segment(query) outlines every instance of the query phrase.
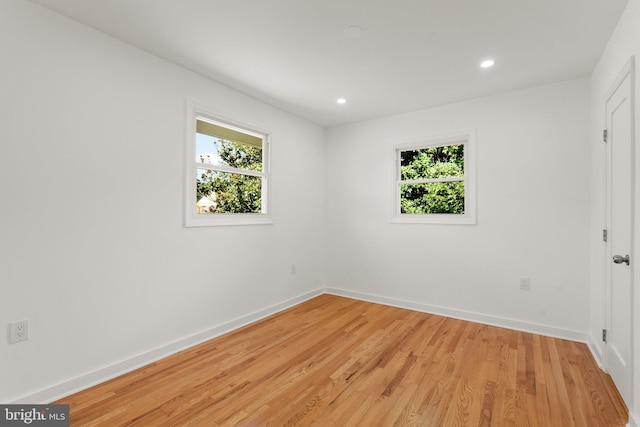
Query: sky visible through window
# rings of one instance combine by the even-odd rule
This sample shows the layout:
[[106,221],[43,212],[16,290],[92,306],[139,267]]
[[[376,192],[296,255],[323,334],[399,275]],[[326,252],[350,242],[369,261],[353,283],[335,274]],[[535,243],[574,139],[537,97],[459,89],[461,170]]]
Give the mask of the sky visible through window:
[[[221,160],[218,154],[218,149],[215,143],[218,139],[208,135],[196,133],[196,145],[195,162],[201,162],[201,156],[205,157],[205,163],[209,163],[217,165],[221,165]],[[206,160],[206,156],[209,156],[210,161]]]

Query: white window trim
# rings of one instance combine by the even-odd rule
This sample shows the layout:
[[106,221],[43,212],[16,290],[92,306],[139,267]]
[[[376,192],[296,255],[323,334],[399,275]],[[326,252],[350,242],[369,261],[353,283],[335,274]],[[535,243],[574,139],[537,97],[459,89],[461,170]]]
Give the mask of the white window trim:
[[[258,126],[246,123],[239,120],[222,115],[203,105],[187,100],[186,117],[185,162],[184,223],[185,227],[200,227],[272,224],[270,201],[271,197],[270,178],[270,152],[271,134]],[[262,180],[262,213],[248,214],[218,214],[204,215],[196,213],[196,190],[195,179],[198,169],[207,169],[207,166],[195,161],[196,145],[196,121],[199,117],[220,124],[255,134],[263,138],[263,158],[262,173],[256,172],[247,172],[248,175],[260,176]],[[215,170],[223,170],[225,167],[216,167]]]
[[[452,224],[473,225],[477,223],[476,216],[476,139],[474,130],[466,131],[452,132],[401,142],[393,146],[393,190],[392,223]],[[465,174],[463,178],[451,178],[420,180],[416,181],[412,180],[400,181],[400,152],[405,151],[431,147],[442,146],[464,144],[464,164]],[[402,184],[433,182],[464,181],[465,189],[465,214],[402,214],[400,206],[400,189]]]

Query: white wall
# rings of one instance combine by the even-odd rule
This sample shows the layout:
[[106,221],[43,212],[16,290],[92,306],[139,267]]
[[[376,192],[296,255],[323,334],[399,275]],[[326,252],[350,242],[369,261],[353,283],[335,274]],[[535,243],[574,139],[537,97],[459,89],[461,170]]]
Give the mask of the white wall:
[[[328,286],[381,300],[488,322],[575,338],[585,338],[589,325],[589,97],[589,79],[580,79],[328,129],[327,179],[328,233]],[[390,224],[392,208],[393,146],[397,142],[445,132],[473,129],[477,131],[477,225],[454,225]],[[531,291],[519,290],[519,277],[531,278]]]
[[[94,373],[142,355],[190,336],[262,310],[285,303],[321,287],[325,267],[322,237],[324,177],[324,130],[22,0],[0,1],[0,214],[0,325],[27,318],[30,323],[30,341],[10,345],[0,339],[0,402],[8,402],[28,396],[48,399],[53,391],[68,392],[64,381],[89,374],[74,385],[81,385]],[[272,132],[273,210],[275,225],[186,229],[183,224],[185,102],[187,98]],[[290,274],[290,263],[297,263],[297,275]]]
[[[592,169],[591,214],[592,218],[590,235],[592,247],[591,254],[591,312],[592,317],[591,328],[592,339],[601,357],[603,350],[599,335],[605,324],[603,303],[604,293],[603,273],[604,247],[598,236],[604,226],[603,155],[602,130],[605,126],[604,96],[631,56],[635,55],[636,67],[636,112],[635,121],[636,137],[635,141],[636,153],[640,153],[640,142],[638,137],[640,129],[640,118],[638,107],[640,99],[640,15],[640,0],[630,0],[628,6],[610,40],[608,45],[592,75],[591,82],[591,135]],[[638,288],[640,281],[640,268],[633,268],[635,288],[633,304],[634,353],[633,404],[629,409],[632,425],[640,426],[640,367],[637,363],[640,359],[640,295]],[[636,174],[635,217],[634,254],[637,260],[640,247],[640,179],[640,156],[636,155]]]

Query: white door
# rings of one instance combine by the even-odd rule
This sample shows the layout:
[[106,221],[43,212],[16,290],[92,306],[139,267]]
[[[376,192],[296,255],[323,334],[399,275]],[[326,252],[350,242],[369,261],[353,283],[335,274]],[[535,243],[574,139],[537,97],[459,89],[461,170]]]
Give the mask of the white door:
[[634,172],[633,121],[632,84],[633,62],[630,61],[612,87],[606,99],[607,195],[608,224],[606,272],[607,282],[605,287],[606,323],[605,367],[615,383],[621,395],[630,408],[631,403],[632,351],[631,321],[632,293],[632,269],[640,259],[634,259],[632,245],[633,223],[633,187]]

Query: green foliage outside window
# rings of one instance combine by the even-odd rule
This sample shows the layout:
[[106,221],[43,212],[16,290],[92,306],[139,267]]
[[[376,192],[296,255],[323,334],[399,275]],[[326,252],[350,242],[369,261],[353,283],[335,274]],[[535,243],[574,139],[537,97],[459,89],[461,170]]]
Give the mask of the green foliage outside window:
[[[212,201],[215,205],[208,211],[214,213],[260,213],[262,208],[261,194],[262,185],[261,178],[244,174],[207,170],[198,170],[196,201],[206,198]],[[256,171],[262,171],[262,148],[225,140],[217,139],[215,143],[221,164],[232,168]]]
[[[441,214],[445,213],[458,214],[464,214],[464,181],[454,181],[402,184],[400,190],[400,200],[401,214]],[[464,177],[464,145],[443,146],[404,151],[401,152],[400,167],[400,177],[402,181]]]

